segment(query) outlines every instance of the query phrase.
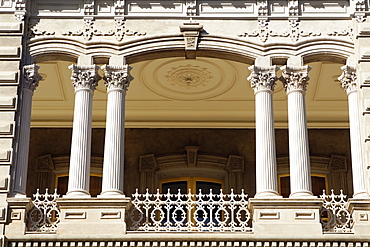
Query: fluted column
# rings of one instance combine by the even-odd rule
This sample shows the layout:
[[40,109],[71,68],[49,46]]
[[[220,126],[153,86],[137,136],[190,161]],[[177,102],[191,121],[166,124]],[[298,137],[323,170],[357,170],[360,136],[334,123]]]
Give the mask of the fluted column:
[[27,181],[28,161],[29,152],[30,130],[31,113],[32,105],[32,99],[35,88],[38,86],[39,82],[42,78],[38,72],[39,66],[34,64],[30,65],[23,66],[23,73],[25,78],[22,89],[21,112],[20,124],[19,133],[19,143],[17,155],[17,162],[15,166],[15,170],[14,185],[13,192],[15,197],[26,197],[26,185]]
[[364,173],[364,166],[362,157],[361,142],[359,107],[358,98],[358,94],[356,82],[356,72],[355,68],[346,65],[341,67],[342,71],[343,71],[341,75],[338,79],[341,83],[342,87],[346,92],[348,96],[349,115],[350,129],[351,154],[351,158],[353,177],[353,187],[354,193],[353,198],[358,198],[367,197],[365,186]]
[[313,196],[312,191],[310,165],[307,124],[306,114],[305,91],[306,93],[307,81],[309,80],[308,73],[311,68],[308,66],[285,66],[281,68],[283,72],[282,75],[288,98],[288,111],[289,133],[289,147],[290,169],[290,182],[291,192],[290,197],[294,197]]
[[68,67],[72,72],[71,80],[75,90],[75,100],[74,117],[72,137],[69,175],[68,190],[66,197],[90,197],[89,190],[90,168],[91,146],[91,135],[92,113],[92,101],[93,93],[100,79],[98,72],[99,66],[95,65],[84,66],[72,65]]
[[127,65],[121,66],[114,66],[104,65],[102,68],[105,74],[104,78],[107,89],[108,96],[107,103],[106,130],[105,139],[104,158],[103,171],[102,192],[100,197],[117,197],[124,196],[123,192],[124,176],[124,135],[125,127],[124,129],[125,109],[125,95],[131,80],[133,79],[130,74],[131,67]]
[[251,83],[251,87],[254,89],[255,97],[256,139],[256,193],[255,197],[265,197],[278,196],[277,187],[277,173],[275,139],[274,124],[273,101],[273,93],[276,79],[276,71],[279,69],[275,66],[264,67],[252,66],[248,69],[252,72],[248,79]]

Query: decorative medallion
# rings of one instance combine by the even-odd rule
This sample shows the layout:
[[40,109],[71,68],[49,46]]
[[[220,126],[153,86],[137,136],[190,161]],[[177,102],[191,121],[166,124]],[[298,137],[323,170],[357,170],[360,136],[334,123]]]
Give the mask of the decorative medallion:
[[237,78],[236,70],[229,62],[219,59],[208,59],[198,58],[191,61],[183,58],[175,58],[171,59],[158,59],[147,62],[142,67],[139,79],[147,88],[156,94],[170,99],[179,100],[201,100],[213,98],[222,94],[223,94],[233,87]]
[[166,78],[167,78],[169,83],[174,86],[185,87],[189,89],[193,87],[195,87],[206,86],[211,80],[213,78],[210,71],[209,72],[207,68],[203,68],[199,66],[195,66],[188,64],[189,65],[174,67],[167,73]]

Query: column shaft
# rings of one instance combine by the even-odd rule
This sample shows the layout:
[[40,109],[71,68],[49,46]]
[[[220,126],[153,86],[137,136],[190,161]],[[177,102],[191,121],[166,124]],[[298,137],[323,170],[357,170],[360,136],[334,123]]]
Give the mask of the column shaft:
[[256,193],[255,197],[265,197],[278,196],[277,187],[277,177],[276,154],[274,124],[273,103],[273,91],[275,84],[277,66],[264,67],[252,66],[248,69],[252,70],[251,76],[247,79],[251,81],[251,85],[255,93],[255,100],[256,136]]
[[107,109],[106,128],[104,158],[103,171],[102,192],[100,197],[115,197],[124,196],[123,192],[124,176],[124,135],[125,127],[124,129],[125,111],[125,95],[129,84],[132,79],[129,73],[131,67],[127,66],[103,66],[102,68],[105,73],[105,77],[108,95]]
[[92,91],[88,89],[77,91],[75,95],[75,104],[74,117],[71,148],[70,167],[68,185],[68,191],[67,196],[71,193],[80,193],[78,194],[89,196],[90,163],[91,151],[91,133],[92,111]]
[[42,78],[38,73],[39,66],[34,64],[24,66],[24,74],[25,80],[23,85],[21,107],[21,114],[19,132],[19,140],[17,156],[17,162],[15,166],[14,186],[13,191],[15,197],[25,197],[26,195],[27,176],[29,151],[30,131],[31,114],[33,93],[39,82]]
[[307,126],[305,95],[308,79],[309,81],[308,73],[311,68],[308,66],[286,66],[282,67],[284,83],[287,91],[288,103],[288,113],[289,135],[289,147],[290,169],[290,186],[291,192],[290,197],[302,197],[313,196],[312,192],[309,148]]
[[288,94],[288,111],[289,133],[289,146],[290,170],[291,196],[302,193],[305,194],[311,194],[311,178],[309,152],[308,137],[306,115],[305,97],[303,91],[293,91]]
[[68,189],[66,197],[90,197],[89,191],[90,171],[91,143],[92,108],[92,102],[93,92],[95,89],[100,78],[97,71],[99,67],[95,65],[87,66],[82,66],[72,65],[69,67],[72,71],[72,83],[75,88],[75,101],[74,118],[72,136],[71,150],[69,174]]
[[358,93],[357,89],[356,80],[357,79],[356,74],[355,68],[348,66],[341,67],[343,72],[341,76],[337,79],[341,82],[343,89],[347,92],[348,98],[349,113],[350,131],[351,155],[351,161],[352,165],[354,198],[366,198],[367,196],[365,186],[364,171],[364,167],[362,155],[361,142],[360,119],[359,112]]

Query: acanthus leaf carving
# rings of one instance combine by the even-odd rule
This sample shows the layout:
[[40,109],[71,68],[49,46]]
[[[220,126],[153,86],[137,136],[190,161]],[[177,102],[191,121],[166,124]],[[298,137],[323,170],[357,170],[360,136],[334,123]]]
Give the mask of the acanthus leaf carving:
[[255,94],[256,93],[261,90],[265,90],[274,91],[274,86],[275,88],[277,78],[276,76],[276,72],[279,68],[276,66],[262,67],[256,66],[251,66],[248,68],[251,72],[250,76],[246,79],[251,82],[251,86],[254,90]]
[[81,66],[73,64],[68,67],[72,72],[71,78],[75,91],[81,89],[88,89],[94,91],[96,87],[98,84],[98,82],[101,78],[98,73],[99,66],[95,65],[87,66]]
[[25,65],[23,68],[23,72],[25,80],[23,86],[23,88],[27,89],[33,92],[38,85],[39,85],[39,81],[43,79],[41,75],[39,74],[38,69],[40,68],[39,66],[35,64],[30,64],[32,65]]
[[126,64],[127,65],[121,66],[116,66],[104,65],[103,64],[102,69],[104,72],[104,79],[106,87],[108,91],[114,89],[122,89],[127,92],[130,82],[134,79],[131,75],[130,72],[132,68],[132,67]]
[[292,91],[299,90],[306,91],[309,79],[308,74],[311,69],[311,67],[307,65],[305,66],[300,66],[296,67],[288,66],[283,66],[281,69],[283,73],[282,72],[282,76],[280,79],[283,83],[285,88],[288,93]]
[[343,89],[349,94],[349,93],[357,91],[357,87],[356,80],[357,80],[356,69],[353,67],[346,65],[341,67],[342,73],[338,78],[338,79],[340,82]]

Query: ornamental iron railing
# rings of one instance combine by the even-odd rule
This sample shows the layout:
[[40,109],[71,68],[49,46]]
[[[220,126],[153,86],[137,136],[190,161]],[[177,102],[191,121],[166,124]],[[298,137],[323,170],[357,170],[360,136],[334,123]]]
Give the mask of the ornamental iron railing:
[[153,231],[158,232],[163,231],[167,232],[171,231],[204,232],[213,232],[217,231],[222,232],[247,232],[253,230],[250,226],[251,216],[248,206],[248,196],[242,189],[241,194],[235,194],[232,190],[230,194],[224,194],[221,189],[220,193],[213,194],[211,189],[209,194],[203,194],[201,190],[196,194],[192,194],[190,189],[186,195],[181,193],[171,194],[169,190],[167,193],[161,194],[158,189],[156,193],[152,194],[147,191],[143,194],[139,194],[137,189],[136,193],[132,195],[132,207],[129,213],[129,217],[131,221],[129,224],[129,230],[136,231]]
[[44,194],[40,194],[38,188],[37,191],[33,196],[33,206],[28,213],[28,225],[27,232],[48,233],[55,233],[56,231],[57,225],[59,221],[60,212],[57,206],[56,199],[60,197],[58,196],[56,188],[53,194],[49,194],[47,188]]
[[343,194],[343,192],[341,189],[339,195],[335,195],[332,189],[330,195],[326,195],[324,190],[322,195],[319,196],[323,199],[323,206],[321,210],[321,221],[323,229],[323,232],[347,233],[352,232],[352,226],[353,222],[352,217],[350,213],[347,208],[347,196]]

